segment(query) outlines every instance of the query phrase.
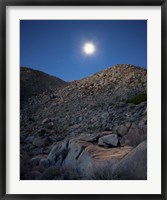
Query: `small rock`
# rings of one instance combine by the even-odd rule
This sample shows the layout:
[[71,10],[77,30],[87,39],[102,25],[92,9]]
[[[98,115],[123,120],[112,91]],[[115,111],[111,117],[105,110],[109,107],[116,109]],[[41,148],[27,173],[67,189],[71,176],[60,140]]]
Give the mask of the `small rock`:
[[51,122],[51,119],[47,118],[45,118],[41,123],[41,124],[45,124],[46,123]]
[[109,113],[108,112],[104,112],[101,114],[101,118],[106,120],[109,116]]
[[30,136],[26,138],[25,141],[27,143],[32,143],[35,137],[34,136]]
[[80,121],[84,120],[83,119],[83,117],[81,116],[77,119]]
[[55,123],[51,122],[47,124],[47,128],[50,129],[52,129],[54,125],[54,124]]

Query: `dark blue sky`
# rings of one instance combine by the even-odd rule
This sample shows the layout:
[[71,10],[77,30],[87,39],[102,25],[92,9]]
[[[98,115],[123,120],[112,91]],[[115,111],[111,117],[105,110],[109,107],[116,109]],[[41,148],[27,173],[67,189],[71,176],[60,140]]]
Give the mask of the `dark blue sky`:
[[[80,79],[93,74],[110,66],[117,64],[131,64],[147,68],[147,20],[20,20],[20,65],[37,69],[60,78],[67,81]],[[93,42],[96,47],[96,52],[92,55],[87,55],[82,51],[83,45],[87,42]]]

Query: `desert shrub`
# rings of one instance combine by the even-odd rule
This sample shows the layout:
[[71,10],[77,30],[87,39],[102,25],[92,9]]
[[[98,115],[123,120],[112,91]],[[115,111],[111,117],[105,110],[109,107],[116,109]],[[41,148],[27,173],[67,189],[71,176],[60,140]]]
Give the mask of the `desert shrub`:
[[147,93],[143,93],[141,94],[140,94],[126,100],[126,103],[131,103],[136,104],[136,105],[141,103],[142,102],[147,101]]
[[76,180],[80,179],[79,174],[75,171],[74,170],[69,168],[59,167],[52,166],[45,170],[41,177],[41,180]]

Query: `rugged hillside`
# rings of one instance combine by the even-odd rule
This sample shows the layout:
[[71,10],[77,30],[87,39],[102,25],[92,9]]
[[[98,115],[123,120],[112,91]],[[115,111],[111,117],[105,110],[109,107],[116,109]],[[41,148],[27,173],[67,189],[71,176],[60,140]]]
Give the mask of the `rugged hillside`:
[[[147,174],[146,171],[146,143],[141,143],[146,140],[147,136],[147,70],[142,68],[129,65],[116,65],[91,76],[78,81],[74,81],[60,89],[46,90],[38,95],[30,97],[26,105],[21,111],[21,160],[24,165],[25,159],[30,161],[28,167],[28,175],[26,170],[21,172],[21,178],[31,180],[32,176],[38,179],[79,179],[96,179],[102,179],[94,176],[94,171],[91,175],[86,172],[91,172],[93,166],[97,166],[97,172],[100,166],[108,170],[108,166],[112,172],[112,178],[109,174],[110,179],[146,179]],[[75,170],[78,174],[72,178],[70,174],[65,177],[61,177],[64,172],[54,167],[61,167],[61,170],[69,167]],[[130,172],[135,162],[139,167],[135,175]],[[128,162],[126,173],[123,166],[126,166],[126,162]],[[55,171],[59,171],[57,176],[53,175]],[[144,162],[141,168],[141,162]],[[83,170],[86,174],[82,174]],[[36,175],[32,175],[34,172]]]
[[33,96],[36,96],[45,91],[52,88],[58,88],[63,86],[67,84],[66,82],[56,77],[54,77],[43,72],[36,70],[30,69],[32,68],[21,67],[20,70],[20,95],[21,105],[28,101],[29,98]]

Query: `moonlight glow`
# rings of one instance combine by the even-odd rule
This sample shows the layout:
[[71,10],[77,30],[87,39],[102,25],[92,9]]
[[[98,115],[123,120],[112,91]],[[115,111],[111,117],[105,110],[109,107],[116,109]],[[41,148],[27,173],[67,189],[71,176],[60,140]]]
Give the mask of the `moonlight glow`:
[[90,55],[94,53],[95,51],[95,45],[92,43],[85,43],[84,47],[83,45],[83,50],[85,53]]

